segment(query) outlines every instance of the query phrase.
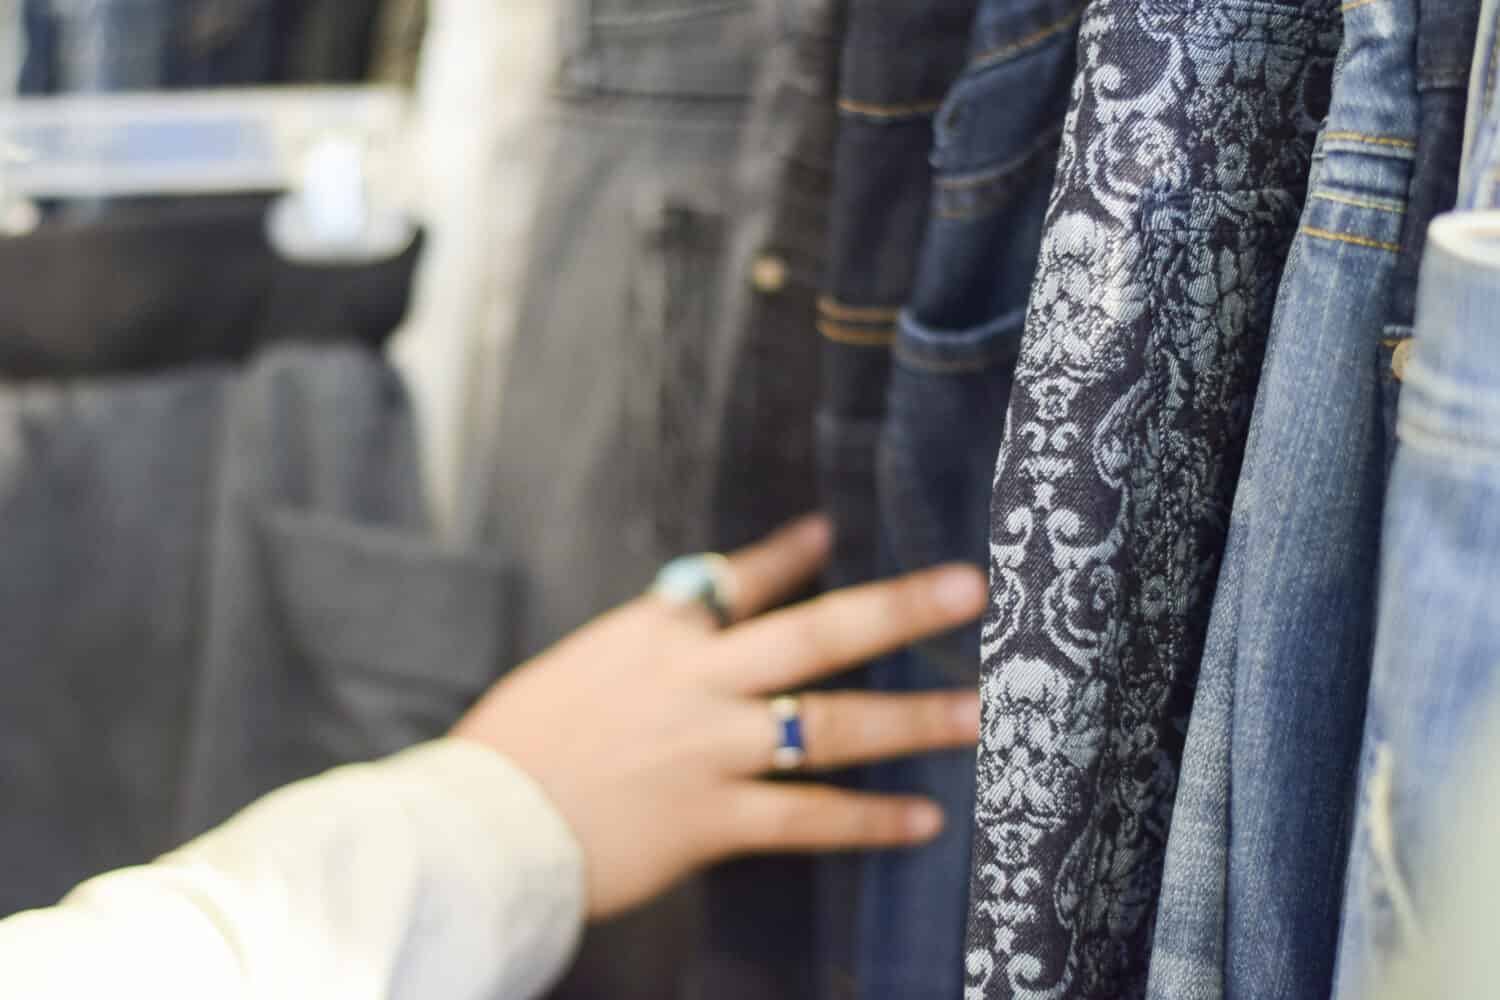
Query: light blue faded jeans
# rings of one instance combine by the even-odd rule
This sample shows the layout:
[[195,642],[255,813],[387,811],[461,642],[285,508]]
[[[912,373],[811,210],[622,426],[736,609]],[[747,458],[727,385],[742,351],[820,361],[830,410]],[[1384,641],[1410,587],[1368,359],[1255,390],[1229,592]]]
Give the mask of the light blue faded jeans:
[[1500,604],[1494,585],[1500,574],[1500,353],[1494,349],[1500,305],[1500,215],[1496,215],[1496,138],[1500,131],[1493,112],[1495,41],[1500,5],[1486,0],[1471,97],[1469,151],[1459,213],[1443,217],[1433,224],[1423,268],[1417,323],[1398,417],[1399,445],[1386,505],[1377,640],[1361,764],[1360,799],[1350,859],[1334,997],[1340,1000],[1369,996],[1408,951],[1427,937],[1443,837],[1465,797],[1457,763],[1483,739],[1486,721],[1500,704]]
[[1346,11],[1330,113],[1315,154],[1310,191],[1280,288],[1190,721],[1169,839],[1148,992],[1156,1000],[1326,998],[1331,980],[1353,780],[1357,761],[1371,650],[1386,442],[1382,408],[1392,355],[1404,332],[1387,327],[1419,132],[1416,51],[1419,0],[1379,0]]

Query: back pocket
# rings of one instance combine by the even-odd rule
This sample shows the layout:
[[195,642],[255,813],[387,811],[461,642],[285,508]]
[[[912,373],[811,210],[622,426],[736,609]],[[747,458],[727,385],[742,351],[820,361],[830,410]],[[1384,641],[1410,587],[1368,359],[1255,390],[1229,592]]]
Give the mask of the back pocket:
[[298,768],[311,772],[337,763],[378,757],[443,734],[503,670],[505,579],[499,563],[448,551],[423,538],[325,516],[280,509],[267,512],[261,520],[269,610],[282,634],[290,672],[285,677],[287,740],[307,755]]

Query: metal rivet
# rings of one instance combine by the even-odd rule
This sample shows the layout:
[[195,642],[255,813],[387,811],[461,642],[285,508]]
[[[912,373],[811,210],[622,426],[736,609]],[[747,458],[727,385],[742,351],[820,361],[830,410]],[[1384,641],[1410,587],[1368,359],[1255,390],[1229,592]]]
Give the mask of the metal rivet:
[[1404,381],[1405,374],[1408,367],[1413,346],[1413,339],[1407,338],[1396,345],[1393,351],[1391,361],[1391,372],[1396,381]]
[[785,287],[789,275],[785,260],[778,256],[770,254],[762,254],[755,259],[751,271],[751,282],[758,291],[769,294],[779,292]]

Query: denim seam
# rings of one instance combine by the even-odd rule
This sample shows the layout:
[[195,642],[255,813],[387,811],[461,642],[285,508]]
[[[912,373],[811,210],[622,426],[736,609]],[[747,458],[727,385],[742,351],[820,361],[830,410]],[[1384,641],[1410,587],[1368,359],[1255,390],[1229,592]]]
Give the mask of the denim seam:
[[1414,150],[1418,147],[1415,141],[1404,138],[1372,135],[1355,131],[1328,132],[1324,136],[1325,141],[1351,141],[1385,147],[1391,147],[1410,150]]
[[967,172],[960,176],[949,179],[940,178],[934,183],[938,189],[948,191],[962,191],[984,186],[989,183],[1005,179],[1007,175],[1020,171],[1031,161],[1050,150],[1052,141],[1060,136],[1065,124],[1061,121],[1048,127],[1029,149],[997,166],[974,172]]
[[1010,57],[1036,47],[1052,37],[1065,31],[1082,18],[1086,4],[1079,6],[1062,18],[1014,41],[987,50],[974,57],[969,66],[970,72],[989,68],[1005,61]]
[[1409,369],[1408,382],[1420,385],[1422,393],[1441,402],[1460,405],[1484,412],[1488,417],[1500,417],[1500,403],[1489,398],[1486,392],[1468,388],[1446,376],[1426,368],[1415,358]]
[[1337,242],[1394,253],[1399,253],[1402,247],[1398,244],[1303,225],[1299,231],[1303,234],[1312,238]]
[[1310,197],[1317,200],[1322,200],[1376,211],[1399,216],[1403,216],[1407,213],[1404,208],[1396,207],[1392,204],[1325,192],[1315,192]]
[[843,303],[829,296],[821,296],[817,303],[817,310],[821,315],[837,320],[845,320],[857,322],[894,322],[900,317],[900,307],[864,306],[856,306]]
[[1469,83],[1468,78],[1456,75],[1432,75],[1418,81],[1417,88],[1418,93],[1427,93],[1435,91],[1450,90],[1460,91],[1466,89]]
[[[1021,184],[1055,165],[1055,161],[1048,155],[1061,135],[1063,125],[1049,131],[1040,144],[1016,160],[981,175],[975,175],[944,185],[940,183],[935,190],[936,197],[948,192],[965,191],[979,191],[973,197],[973,204],[965,208],[939,205],[935,214],[940,218],[960,221],[985,216],[1011,203],[1023,193]],[[1015,182],[1001,187],[1003,181]]]
[[1371,5],[1379,1],[1377,0],[1350,0],[1339,7],[1340,13],[1347,13],[1360,8]]
[[816,328],[821,335],[831,341],[848,346],[863,347],[887,347],[893,342],[895,335],[894,325],[887,329],[868,329],[824,319],[817,322]]
[[1017,349],[1008,349],[981,357],[966,360],[942,361],[929,360],[916,357],[901,347],[899,341],[893,353],[898,362],[908,368],[932,374],[960,374],[981,372],[1013,358],[1017,355]]
[[[1397,436],[1402,446],[1431,457],[1461,463],[1477,463],[1488,465],[1500,463],[1500,441],[1454,432],[1445,428],[1426,426],[1421,419],[1408,412],[1401,415],[1397,425]],[[1410,397],[1403,394],[1403,411],[1408,407],[1404,400]]]
[[892,104],[886,104],[860,101],[842,97],[837,104],[840,111],[859,116],[886,120],[897,119],[918,119],[931,116],[942,106],[942,100],[931,100]]

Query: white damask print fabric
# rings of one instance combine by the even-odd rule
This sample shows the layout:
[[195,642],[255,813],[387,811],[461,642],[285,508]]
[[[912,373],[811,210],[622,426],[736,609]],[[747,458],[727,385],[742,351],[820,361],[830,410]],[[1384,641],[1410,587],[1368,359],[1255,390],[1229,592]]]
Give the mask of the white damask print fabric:
[[1166,836],[1188,712],[1277,284],[1299,214],[1316,130],[1325,110],[1341,20],[1334,0],[1094,0],[1080,31],[1080,63],[996,477],[991,534],[991,605],[982,637],[984,715],[965,1000],[1143,997]]

